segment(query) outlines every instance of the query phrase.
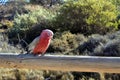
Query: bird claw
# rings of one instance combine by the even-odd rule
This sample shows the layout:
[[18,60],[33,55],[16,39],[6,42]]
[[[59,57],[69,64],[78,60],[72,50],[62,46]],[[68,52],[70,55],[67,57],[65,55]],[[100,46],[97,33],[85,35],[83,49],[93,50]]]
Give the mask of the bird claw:
[[46,54],[43,53],[41,54],[37,55],[39,56],[44,56]]
[[46,54],[42,53],[39,53],[35,54],[31,52],[26,52],[28,53],[24,53],[28,55],[29,53],[29,55],[38,56],[44,56]]

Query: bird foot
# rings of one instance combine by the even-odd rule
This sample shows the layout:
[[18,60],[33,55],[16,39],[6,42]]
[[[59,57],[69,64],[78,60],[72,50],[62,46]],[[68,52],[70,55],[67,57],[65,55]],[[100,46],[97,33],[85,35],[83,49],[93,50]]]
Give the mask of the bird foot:
[[41,54],[37,55],[39,56],[44,56],[46,54],[43,53]]

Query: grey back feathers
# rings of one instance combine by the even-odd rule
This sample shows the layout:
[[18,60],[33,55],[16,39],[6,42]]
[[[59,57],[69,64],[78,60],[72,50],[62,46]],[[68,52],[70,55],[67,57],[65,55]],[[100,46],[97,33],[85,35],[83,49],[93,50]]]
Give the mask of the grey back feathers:
[[35,47],[35,45],[39,42],[40,36],[36,37],[28,46],[28,51],[31,53]]

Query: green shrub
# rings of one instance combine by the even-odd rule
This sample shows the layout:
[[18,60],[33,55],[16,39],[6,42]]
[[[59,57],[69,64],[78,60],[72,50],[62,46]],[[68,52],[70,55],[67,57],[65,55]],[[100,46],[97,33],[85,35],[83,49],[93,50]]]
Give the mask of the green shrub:
[[108,29],[117,29],[117,23],[115,21],[117,15],[116,13],[116,9],[115,5],[114,5],[110,2],[106,0],[80,0],[76,1],[69,1],[63,5],[58,13],[57,17],[56,18],[54,24],[56,29],[57,28],[61,30],[61,31],[68,30],[69,30],[74,33],[78,33],[78,32],[86,34],[97,33],[102,33],[102,34],[107,32],[108,31],[110,30]]
[[83,35],[79,34],[75,35],[77,34],[73,34],[68,31],[66,31],[62,33],[57,33],[53,36],[56,38],[52,40],[54,41],[51,42],[50,48],[54,49],[52,51],[56,52],[60,52],[64,54],[65,53],[66,54],[70,54],[71,51],[78,47],[79,43],[85,40],[85,37]]
[[116,5],[117,8],[120,12],[120,0],[108,0],[111,2],[115,5]]
[[30,0],[30,3],[35,4],[40,4],[45,6],[46,5],[51,5],[52,4],[53,5],[58,4],[62,4],[68,0]]
[[11,30],[10,28],[9,35],[14,35],[14,38],[16,34],[23,34],[21,36],[23,37],[26,33],[26,31],[30,30],[32,28],[37,24],[41,25],[40,26],[41,28],[41,26],[45,28],[47,28],[49,25],[50,21],[54,16],[56,14],[54,14],[47,9],[46,9],[42,7],[38,7],[37,5],[37,9],[32,12],[31,10],[28,14],[20,14],[22,15],[18,14],[16,15],[13,22],[14,22],[13,28]]
[[103,36],[103,35],[94,34],[89,36],[86,40],[87,41],[83,41],[82,44],[81,42],[75,51],[80,55],[84,55],[95,56],[118,56],[116,57],[120,56],[119,52],[120,54],[120,31],[118,31],[116,32],[111,34],[111,33],[108,34]]
[[1,20],[3,18],[9,20],[13,20],[14,18],[14,14],[15,16],[17,11],[20,15],[21,14],[28,13],[28,10],[27,10],[23,7],[28,4],[24,2],[23,2],[19,0],[20,1],[12,1],[8,3],[4,6],[1,6],[0,4],[0,14]]
[[2,20],[1,22],[1,26],[4,25],[5,25],[9,28],[12,28],[13,26],[13,22],[8,20]]

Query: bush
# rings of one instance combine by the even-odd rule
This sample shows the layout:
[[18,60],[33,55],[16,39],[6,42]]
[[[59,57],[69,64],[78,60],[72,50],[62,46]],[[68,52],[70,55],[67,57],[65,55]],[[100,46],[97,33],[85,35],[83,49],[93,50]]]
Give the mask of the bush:
[[106,0],[84,0],[86,1],[82,0],[79,0],[75,1],[69,1],[64,4],[61,8],[60,11],[59,11],[54,23],[55,23],[55,28],[59,29],[59,27],[61,31],[69,30],[74,33],[79,33],[77,32],[85,34],[99,33],[103,34],[109,31],[110,30],[117,29],[118,24],[117,24],[115,20],[117,16],[116,12],[116,8],[115,5],[114,5],[110,2]]
[[106,36],[99,35],[95,35],[95,34],[90,36],[86,41],[84,41],[80,44],[79,45],[77,49],[76,50],[78,51],[79,55],[83,55],[98,56],[115,56],[119,57],[120,55],[120,31],[117,31],[117,32],[110,34],[104,35]]
[[40,4],[45,6],[49,6],[47,5],[51,6],[57,4],[61,4],[67,1],[65,0],[30,0],[30,3],[35,4]]
[[6,27],[8,28],[12,28],[13,26],[13,22],[8,20],[2,20],[1,22],[1,26],[4,25],[8,26]]
[[118,40],[112,40],[108,41],[104,46],[99,46],[99,47],[95,49],[94,53],[90,54],[92,55],[97,56],[115,56],[119,57],[120,55],[120,41]]
[[79,52],[79,55],[89,55],[94,52],[94,51],[96,48],[96,47],[104,45],[109,39],[108,39],[101,35],[95,34],[90,36],[89,36],[87,40],[82,42],[81,45],[80,43],[78,48],[77,48]]
[[44,71],[43,77],[44,75],[45,80],[74,80],[74,75],[73,77],[72,73],[68,72],[54,71]]
[[120,5],[119,7],[120,3],[120,0],[108,0],[110,1],[118,7],[118,11],[119,9]]
[[0,5],[0,20],[4,19],[2,18],[9,20],[13,20],[15,15],[16,15],[16,12],[20,13],[18,14],[28,13],[28,10],[27,10],[23,7],[27,4],[24,2],[20,2],[12,1],[8,3],[4,6]]
[[[20,14],[22,15],[18,14],[16,15],[13,22],[14,22],[13,28],[9,30],[9,37],[11,38],[12,37],[16,37],[17,35],[18,34],[23,37],[24,37],[25,34],[26,36],[26,31],[28,31],[32,28],[37,24],[41,25],[38,27],[41,27],[48,28],[50,23],[50,21],[54,16],[56,14],[54,14],[48,10],[42,7],[37,7],[37,9],[32,12],[31,10],[28,14]],[[29,8],[26,8],[25,6],[25,8],[29,10]],[[33,33],[32,35],[34,35]]]
[[52,40],[54,41],[52,41],[49,49],[53,49],[51,50],[55,52],[60,52],[64,54],[70,54],[72,50],[73,51],[76,47],[77,48],[79,44],[77,44],[85,40],[85,37],[83,35],[79,34],[76,35],[69,32],[70,31],[66,31],[62,33],[57,33],[53,36],[56,38]]

